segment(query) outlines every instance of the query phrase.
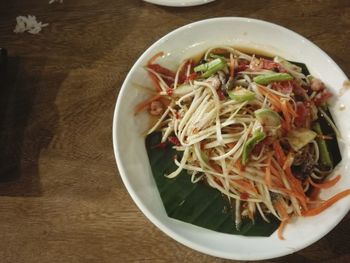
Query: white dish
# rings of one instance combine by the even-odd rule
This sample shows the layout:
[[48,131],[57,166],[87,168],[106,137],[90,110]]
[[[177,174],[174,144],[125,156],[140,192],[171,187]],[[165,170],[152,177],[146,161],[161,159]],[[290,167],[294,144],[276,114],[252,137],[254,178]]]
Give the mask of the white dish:
[[206,4],[214,1],[216,0],[143,0],[146,2],[159,5],[175,7],[181,7],[196,6]]
[[[269,237],[248,237],[219,233],[201,228],[172,219],[167,216],[153,178],[146,151],[142,134],[148,127],[147,114],[134,116],[133,109],[136,104],[146,97],[135,87],[135,83],[149,84],[148,77],[142,67],[151,56],[160,51],[166,52],[166,57],[162,59],[162,64],[178,65],[183,59],[194,55],[214,45],[232,45],[245,46],[266,50],[291,60],[305,63],[313,75],[322,79],[333,93],[337,94],[347,78],[343,72],[327,54],[305,38],[283,27],[263,21],[245,18],[228,17],[205,20],[184,26],[168,34],[150,46],[136,62],[128,74],[120,91],[115,110],[113,126],[113,140],[115,155],[121,177],[129,193],[139,208],[149,220],[165,233],[182,244],[204,253],[223,258],[239,260],[259,260],[277,257],[289,254],[304,248],[320,239],[336,226],[349,210],[350,206],[350,197],[343,199],[316,217],[300,218],[287,225],[284,233],[285,241],[278,240],[276,233]],[[327,191],[323,191],[321,197],[327,198],[342,190],[350,188],[349,156],[350,142],[350,123],[347,118],[350,114],[350,107],[339,110],[340,104],[349,105],[350,93],[346,93],[336,99],[332,108],[335,121],[343,136],[340,146],[343,160],[335,172],[343,175],[341,181],[335,186]]]

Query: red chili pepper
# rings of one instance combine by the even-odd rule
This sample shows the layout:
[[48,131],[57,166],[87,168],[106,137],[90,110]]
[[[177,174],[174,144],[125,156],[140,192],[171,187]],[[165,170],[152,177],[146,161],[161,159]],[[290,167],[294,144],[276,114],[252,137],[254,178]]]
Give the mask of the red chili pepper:
[[173,136],[169,136],[168,139],[169,142],[177,146],[180,146],[180,143],[177,137]]
[[199,75],[195,72],[191,73],[186,79],[185,82],[188,82],[193,80],[197,78],[198,76]]
[[163,77],[164,82],[170,87],[173,87],[174,83],[174,80],[172,79]]
[[167,143],[168,142],[162,142],[160,143],[159,143],[153,146],[153,148],[158,148],[162,149],[166,147]]
[[309,115],[307,107],[305,107],[304,103],[300,102],[297,102],[296,105],[296,111],[297,117],[295,117],[294,122],[294,123],[296,126],[297,127],[304,127],[305,125],[305,121],[307,116]]
[[172,96],[173,94],[173,89],[172,88],[168,88],[166,91],[168,96]]
[[193,64],[193,61],[192,60],[188,60],[184,65],[179,73],[179,77],[178,82],[181,83],[179,84],[184,83],[188,81],[188,77],[186,77],[187,70],[189,65],[190,65],[192,69]]
[[249,194],[247,193],[241,193],[240,195],[240,199],[245,200],[247,200],[249,198]]
[[220,89],[218,89],[217,92],[218,95],[220,100],[222,101],[225,100],[225,96],[222,90]]
[[316,106],[320,106],[326,103],[329,98],[333,96],[332,95],[329,91],[325,90],[323,90],[315,96],[314,101],[314,102]]
[[249,67],[249,62],[245,60],[241,61],[239,61],[238,65],[239,66],[235,67],[235,73],[239,72],[244,71]]
[[166,68],[165,68],[158,64],[151,64],[147,66],[149,68],[153,70],[159,74],[170,77],[175,78],[175,73],[172,71]]

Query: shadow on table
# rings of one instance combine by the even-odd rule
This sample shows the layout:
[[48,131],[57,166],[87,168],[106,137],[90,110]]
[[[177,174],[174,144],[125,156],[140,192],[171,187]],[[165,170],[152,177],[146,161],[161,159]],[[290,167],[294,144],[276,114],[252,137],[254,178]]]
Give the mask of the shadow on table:
[[[11,36],[8,45],[14,45],[14,53],[18,46],[23,57],[19,59],[10,56],[8,62],[8,71],[6,83],[0,83],[0,122],[0,196],[40,196],[42,192],[41,180],[39,166],[40,153],[47,148],[52,140],[56,130],[59,116],[55,104],[56,97],[61,84],[72,70],[90,67],[97,68],[102,64],[99,60],[111,63],[117,63],[120,53],[116,51],[131,29],[131,20],[135,21],[136,17],[131,17],[132,4],[121,5],[116,2],[105,0],[106,8],[101,8],[101,3],[91,2],[85,6],[81,17],[77,19],[75,9],[78,4],[72,1],[63,5],[52,5],[47,12],[37,13],[45,19],[58,18],[38,38],[31,38],[30,44],[23,42],[24,37]],[[121,21],[129,26],[126,27],[114,26]],[[110,15],[103,13],[109,7],[114,13]],[[97,26],[96,21],[103,25],[104,30],[100,30],[101,26]],[[111,60],[109,56],[114,56],[116,60]],[[72,89],[81,87],[72,85]],[[84,81],[82,79],[79,84],[83,85]],[[76,81],[73,85],[78,85]]]
[[[41,196],[41,191],[40,180],[38,170],[38,162],[40,151],[50,143],[57,121],[57,113],[54,103],[58,87],[50,87],[50,96],[45,96],[45,111],[51,112],[50,117],[43,121],[39,121],[31,116],[34,103],[37,101],[43,101],[38,99],[40,85],[39,81],[40,77],[40,71],[37,75],[30,70],[26,71],[25,68],[30,69],[30,66],[21,64],[21,60],[13,57],[9,57],[5,77],[1,82],[0,87],[0,196]],[[42,60],[39,64],[45,64]]]

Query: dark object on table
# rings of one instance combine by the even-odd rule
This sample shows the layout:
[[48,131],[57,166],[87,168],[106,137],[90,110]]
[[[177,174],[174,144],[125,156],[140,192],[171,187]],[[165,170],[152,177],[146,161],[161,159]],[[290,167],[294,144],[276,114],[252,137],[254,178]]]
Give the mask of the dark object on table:
[[[0,148],[0,165],[3,166],[5,162],[6,152],[7,146],[6,148],[7,143],[5,131],[6,114],[8,106],[8,96],[9,92],[8,83],[7,71],[8,65],[8,61],[7,50],[2,48],[0,48]],[[8,179],[2,172],[0,175],[0,182],[3,181],[8,181]]]
[[[21,62],[21,58],[14,56],[10,50],[0,49],[0,169],[0,196],[38,196],[40,193],[40,183],[38,173],[36,170],[37,164],[32,153],[30,156],[31,160],[26,159],[25,162],[23,157],[25,138],[25,131],[28,127],[28,120],[35,95],[36,84],[36,80],[22,68]],[[37,148],[38,145],[29,140],[30,146]]]
[[0,48],[0,86],[2,86],[5,78],[6,73],[7,61],[7,53],[6,49]]
[[7,53],[6,49],[0,48],[0,98],[2,98],[0,101],[0,129],[1,129],[4,118],[5,110],[6,106],[4,105],[5,103],[3,100],[4,97],[6,92],[5,90],[7,85],[6,86],[6,82],[7,62]]
[[15,151],[17,144],[14,133],[12,129],[13,123],[9,117],[13,115],[15,107],[14,105],[15,95],[15,84],[17,73],[17,59],[9,57],[6,49],[0,48],[0,167],[2,168],[0,174],[0,183],[16,180],[19,176],[19,160]]

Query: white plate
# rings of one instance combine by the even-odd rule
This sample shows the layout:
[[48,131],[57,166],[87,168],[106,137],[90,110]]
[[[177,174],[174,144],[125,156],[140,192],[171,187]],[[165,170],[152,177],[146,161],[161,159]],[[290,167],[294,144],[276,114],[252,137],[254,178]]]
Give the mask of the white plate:
[[146,2],[159,5],[177,7],[181,7],[196,6],[206,4],[214,1],[216,0],[143,0]]
[[[343,199],[318,216],[306,218],[300,218],[287,225],[284,234],[286,240],[282,241],[277,238],[276,233],[269,237],[248,237],[219,233],[201,228],[172,219],[167,216],[152,176],[142,134],[149,126],[147,114],[134,116],[133,107],[147,96],[135,87],[135,83],[150,84],[147,75],[142,67],[151,56],[160,51],[166,52],[166,57],[162,60],[162,64],[176,66],[184,59],[199,53],[212,46],[225,44],[230,45],[246,46],[266,50],[294,61],[305,62],[312,74],[322,79],[333,93],[338,93],[343,83],[347,78],[342,71],[327,54],[305,38],[283,27],[263,21],[245,18],[228,17],[211,19],[193,23],[178,29],[168,34],[149,47],[137,61],[128,74],[121,89],[116,105],[113,126],[113,140],[115,155],[121,177],[129,193],[139,208],[151,222],[168,235],[182,244],[204,253],[223,258],[241,260],[249,260],[266,259],[286,255],[297,251],[315,242],[321,238],[336,226],[349,210],[350,206],[350,198]],[[350,93],[347,93],[336,99],[332,108],[335,121],[343,135],[343,140],[340,144],[343,159],[336,172],[343,175],[341,181],[334,187],[322,193],[321,197],[327,198],[342,190],[350,188],[349,158],[350,126],[350,106],[346,106],[345,110],[339,111],[340,104],[348,105]]]

